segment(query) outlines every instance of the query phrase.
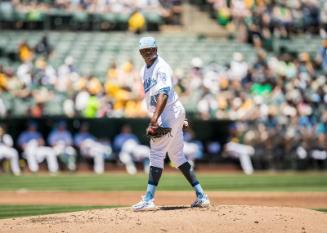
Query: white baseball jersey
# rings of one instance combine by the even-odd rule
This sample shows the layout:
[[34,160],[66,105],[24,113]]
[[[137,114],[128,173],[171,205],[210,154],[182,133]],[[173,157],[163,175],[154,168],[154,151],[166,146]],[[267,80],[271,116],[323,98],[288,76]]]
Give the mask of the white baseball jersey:
[[159,56],[155,61],[150,67],[144,66],[141,71],[141,76],[145,94],[145,99],[148,111],[152,115],[155,111],[158,97],[160,93],[164,93],[168,95],[167,103],[163,111],[162,115],[162,122],[158,122],[163,124],[163,126],[168,127],[168,126],[164,119],[167,114],[168,109],[172,107],[178,100],[178,96],[174,89],[172,81],[172,70],[167,62]]

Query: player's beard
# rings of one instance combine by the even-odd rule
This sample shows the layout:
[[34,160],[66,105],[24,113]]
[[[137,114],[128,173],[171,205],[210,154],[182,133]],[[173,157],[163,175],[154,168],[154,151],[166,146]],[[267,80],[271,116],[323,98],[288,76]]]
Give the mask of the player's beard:
[[144,59],[147,65],[148,63],[150,66],[157,57],[157,54],[153,54],[153,55],[146,58],[144,58]]

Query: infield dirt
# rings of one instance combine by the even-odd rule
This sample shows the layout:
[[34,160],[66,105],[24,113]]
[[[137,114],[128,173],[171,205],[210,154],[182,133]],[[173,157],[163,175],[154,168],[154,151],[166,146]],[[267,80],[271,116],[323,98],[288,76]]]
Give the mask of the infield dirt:
[[[15,204],[60,205],[114,205],[129,206],[137,202],[144,193],[137,191],[111,192],[70,192],[58,191],[50,192],[20,190],[21,191],[4,191],[0,192],[0,204]],[[219,205],[242,205],[275,206],[313,208],[327,208],[327,193],[323,192],[233,192],[209,191],[208,194],[212,203]],[[173,192],[169,191],[158,191],[156,194],[156,205],[186,205],[192,203],[195,197],[193,192],[181,191],[177,191]]]
[[222,205],[218,206],[213,206],[207,209],[194,209],[184,206],[166,206],[156,211],[146,212],[133,212],[128,208],[122,208],[95,210],[62,214],[1,220],[0,223],[0,233],[27,232],[35,233],[54,232],[62,233],[67,232],[75,232],[86,233],[95,232],[99,233],[112,232],[140,232],[144,233],[161,232],[172,232],[176,233],[193,232],[199,232],[204,233],[208,232],[233,233],[264,233],[273,232],[298,233],[326,233],[327,225],[327,214],[312,210],[298,208],[282,207],[248,206],[242,205]]
[[[128,208],[107,209],[29,217],[0,220],[0,233],[11,233],[15,232],[38,233],[51,232],[62,233],[66,232],[77,233],[134,232],[148,233],[156,232],[171,232],[176,233],[185,232],[254,233],[279,232],[290,233],[327,233],[327,214],[317,211],[299,208],[327,208],[327,194],[322,192],[207,192],[213,204],[209,209],[191,209],[185,205],[192,202],[194,198],[193,192],[177,192],[159,191],[156,196],[158,205],[165,205],[156,211],[140,213],[133,212]],[[143,192],[42,192],[21,190],[16,192],[10,191],[0,192],[0,204],[49,204],[72,205],[120,205],[129,206],[138,201]]]

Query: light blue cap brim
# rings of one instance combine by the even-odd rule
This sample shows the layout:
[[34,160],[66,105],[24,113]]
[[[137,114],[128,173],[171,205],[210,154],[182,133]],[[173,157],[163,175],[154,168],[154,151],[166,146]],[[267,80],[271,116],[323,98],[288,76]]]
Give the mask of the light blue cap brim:
[[139,47],[140,51],[142,49],[151,48],[155,48],[157,47],[156,42],[156,40],[152,37],[144,37],[140,39],[139,43]]

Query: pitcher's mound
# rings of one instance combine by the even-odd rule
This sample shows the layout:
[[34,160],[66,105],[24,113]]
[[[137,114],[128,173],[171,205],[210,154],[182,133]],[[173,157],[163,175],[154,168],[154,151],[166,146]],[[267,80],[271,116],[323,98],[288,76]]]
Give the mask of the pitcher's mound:
[[327,225],[327,214],[312,210],[296,208],[278,207],[248,206],[232,205],[224,205],[220,206],[213,206],[207,209],[194,209],[184,206],[167,206],[159,208],[157,211],[147,212],[133,212],[128,208],[104,209],[70,213],[11,219],[0,220],[0,232],[29,232],[33,233],[54,232],[78,232],[82,233],[99,232],[139,232],[143,233],[162,232],[198,232],[202,233],[207,232],[235,232],[239,233],[286,232],[292,233],[296,232],[303,233],[326,233]]

